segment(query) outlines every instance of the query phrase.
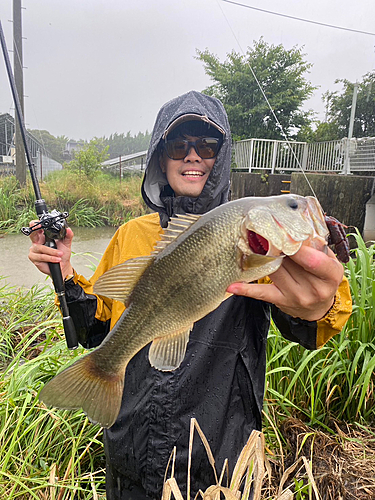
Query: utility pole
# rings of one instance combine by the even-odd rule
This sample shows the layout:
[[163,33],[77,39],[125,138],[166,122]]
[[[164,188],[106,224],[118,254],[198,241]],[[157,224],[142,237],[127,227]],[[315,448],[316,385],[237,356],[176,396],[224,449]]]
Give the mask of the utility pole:
[[[23,117],[24,117],[24,100],[23,77],[23,62],[22,39],[22,29],[21,0],[13,0],[13,52],[14,60],[14,77]],[[15,113],[15,139],[16,161],[16,178],[21,186],[26,185],[26,163],[25,152],[19,123],[17,115]]]

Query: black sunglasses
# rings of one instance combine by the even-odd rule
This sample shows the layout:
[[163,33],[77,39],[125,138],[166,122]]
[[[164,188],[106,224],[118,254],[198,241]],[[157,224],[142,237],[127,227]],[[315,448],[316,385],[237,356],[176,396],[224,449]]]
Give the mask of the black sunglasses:
[[203,159],[210,159],[216,157],[222,144],[223,140],[222,138],[209,137],[205,137],[195,140],[197,141],[190,141],[180,138],[173,139],[164,143],[164,148],[168,157],[174,160],[182,160],[187,156],[192,146],[198,155]]

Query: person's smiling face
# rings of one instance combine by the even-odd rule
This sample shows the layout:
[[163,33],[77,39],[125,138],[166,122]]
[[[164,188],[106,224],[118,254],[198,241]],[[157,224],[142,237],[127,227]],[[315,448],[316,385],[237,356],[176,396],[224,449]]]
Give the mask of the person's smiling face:
[[[174,160],[168,157],[165,151],[163,152],[160,164],[162,170],[166,175],[169,184],[176,196],[198,197],[201,193],[215,162],[216,158],[202,159],[198,154],[193,146],[191,146],[185,158],[178,160]],[[185,136],[182,138],[192,143],[200,138],[193,136]]]

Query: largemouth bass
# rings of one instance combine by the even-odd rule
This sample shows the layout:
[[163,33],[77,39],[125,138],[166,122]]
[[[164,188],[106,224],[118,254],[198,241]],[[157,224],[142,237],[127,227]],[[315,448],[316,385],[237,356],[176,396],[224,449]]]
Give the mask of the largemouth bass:
[[67,409],[82,408],[91,421],[100,423],[104,427],[110,427],[115,421],[120,410],[126,366],[131,358],[142,348],[152,341],[148,357],[151,365],[160,370],[175,370],[184,358],[189,335],[194,323],[215,309],[228,295],[226,289],[230,284],[240,281],[250,282],[269,275],[278,269],[285,255],[294,255],[303,243],[323,248],[326,244],[328,232],[319,203],[315,198],[291,195],[260,198],[244,198],[224,204],[201,216],[183,215],[174,217],[151,255],[129,260],[112,268],[99,279],[94,287],[94,293],[125,302],[126,310],[101,345],[92,352],[80,358],[45,385],[39,396],[45,404]]

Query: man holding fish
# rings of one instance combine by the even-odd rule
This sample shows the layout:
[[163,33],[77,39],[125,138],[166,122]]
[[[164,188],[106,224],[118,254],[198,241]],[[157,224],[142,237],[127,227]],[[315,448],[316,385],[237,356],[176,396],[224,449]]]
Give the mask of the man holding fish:
[[[117,230],[92,278],[88,280],[74,271],[70,262],[73,232],[68,228],[65,240],[57,242],[57,250],[44,246],[43,231],[33,232],[29,259],[44,273],[49,274],[48,262],[60,262],[69,306],[81,344],[88,348],[100,346],[59,374],[42,389],[40,398],[47,404],[63,408],[83,408],[90,419],[103,425],[107,468],[107,500],[160,498],[165,470],[173,447],[177,447],[175,478],[185,493],[190,419],[196,418],[208,440],[219,469],[227,457],[232,469],[253,428],[261,430],[261,414],[264,394],[266,342],[271,313],[283,336],[310,349],[319,348],[341,329],[352,311],[348,282],[343,276],[343,267],[324,243],[326,230],[317,201],[292,195],[260,199],[248,198],[227,203],[230,185],[231,137],[227,116],[221,101],[193,91],[166,102],[157,115],[148,153],[141,195],[153,213],[127,222]],[[215,481],[203,447],[194,447],[192,462],[192,494],[205,489]]]

